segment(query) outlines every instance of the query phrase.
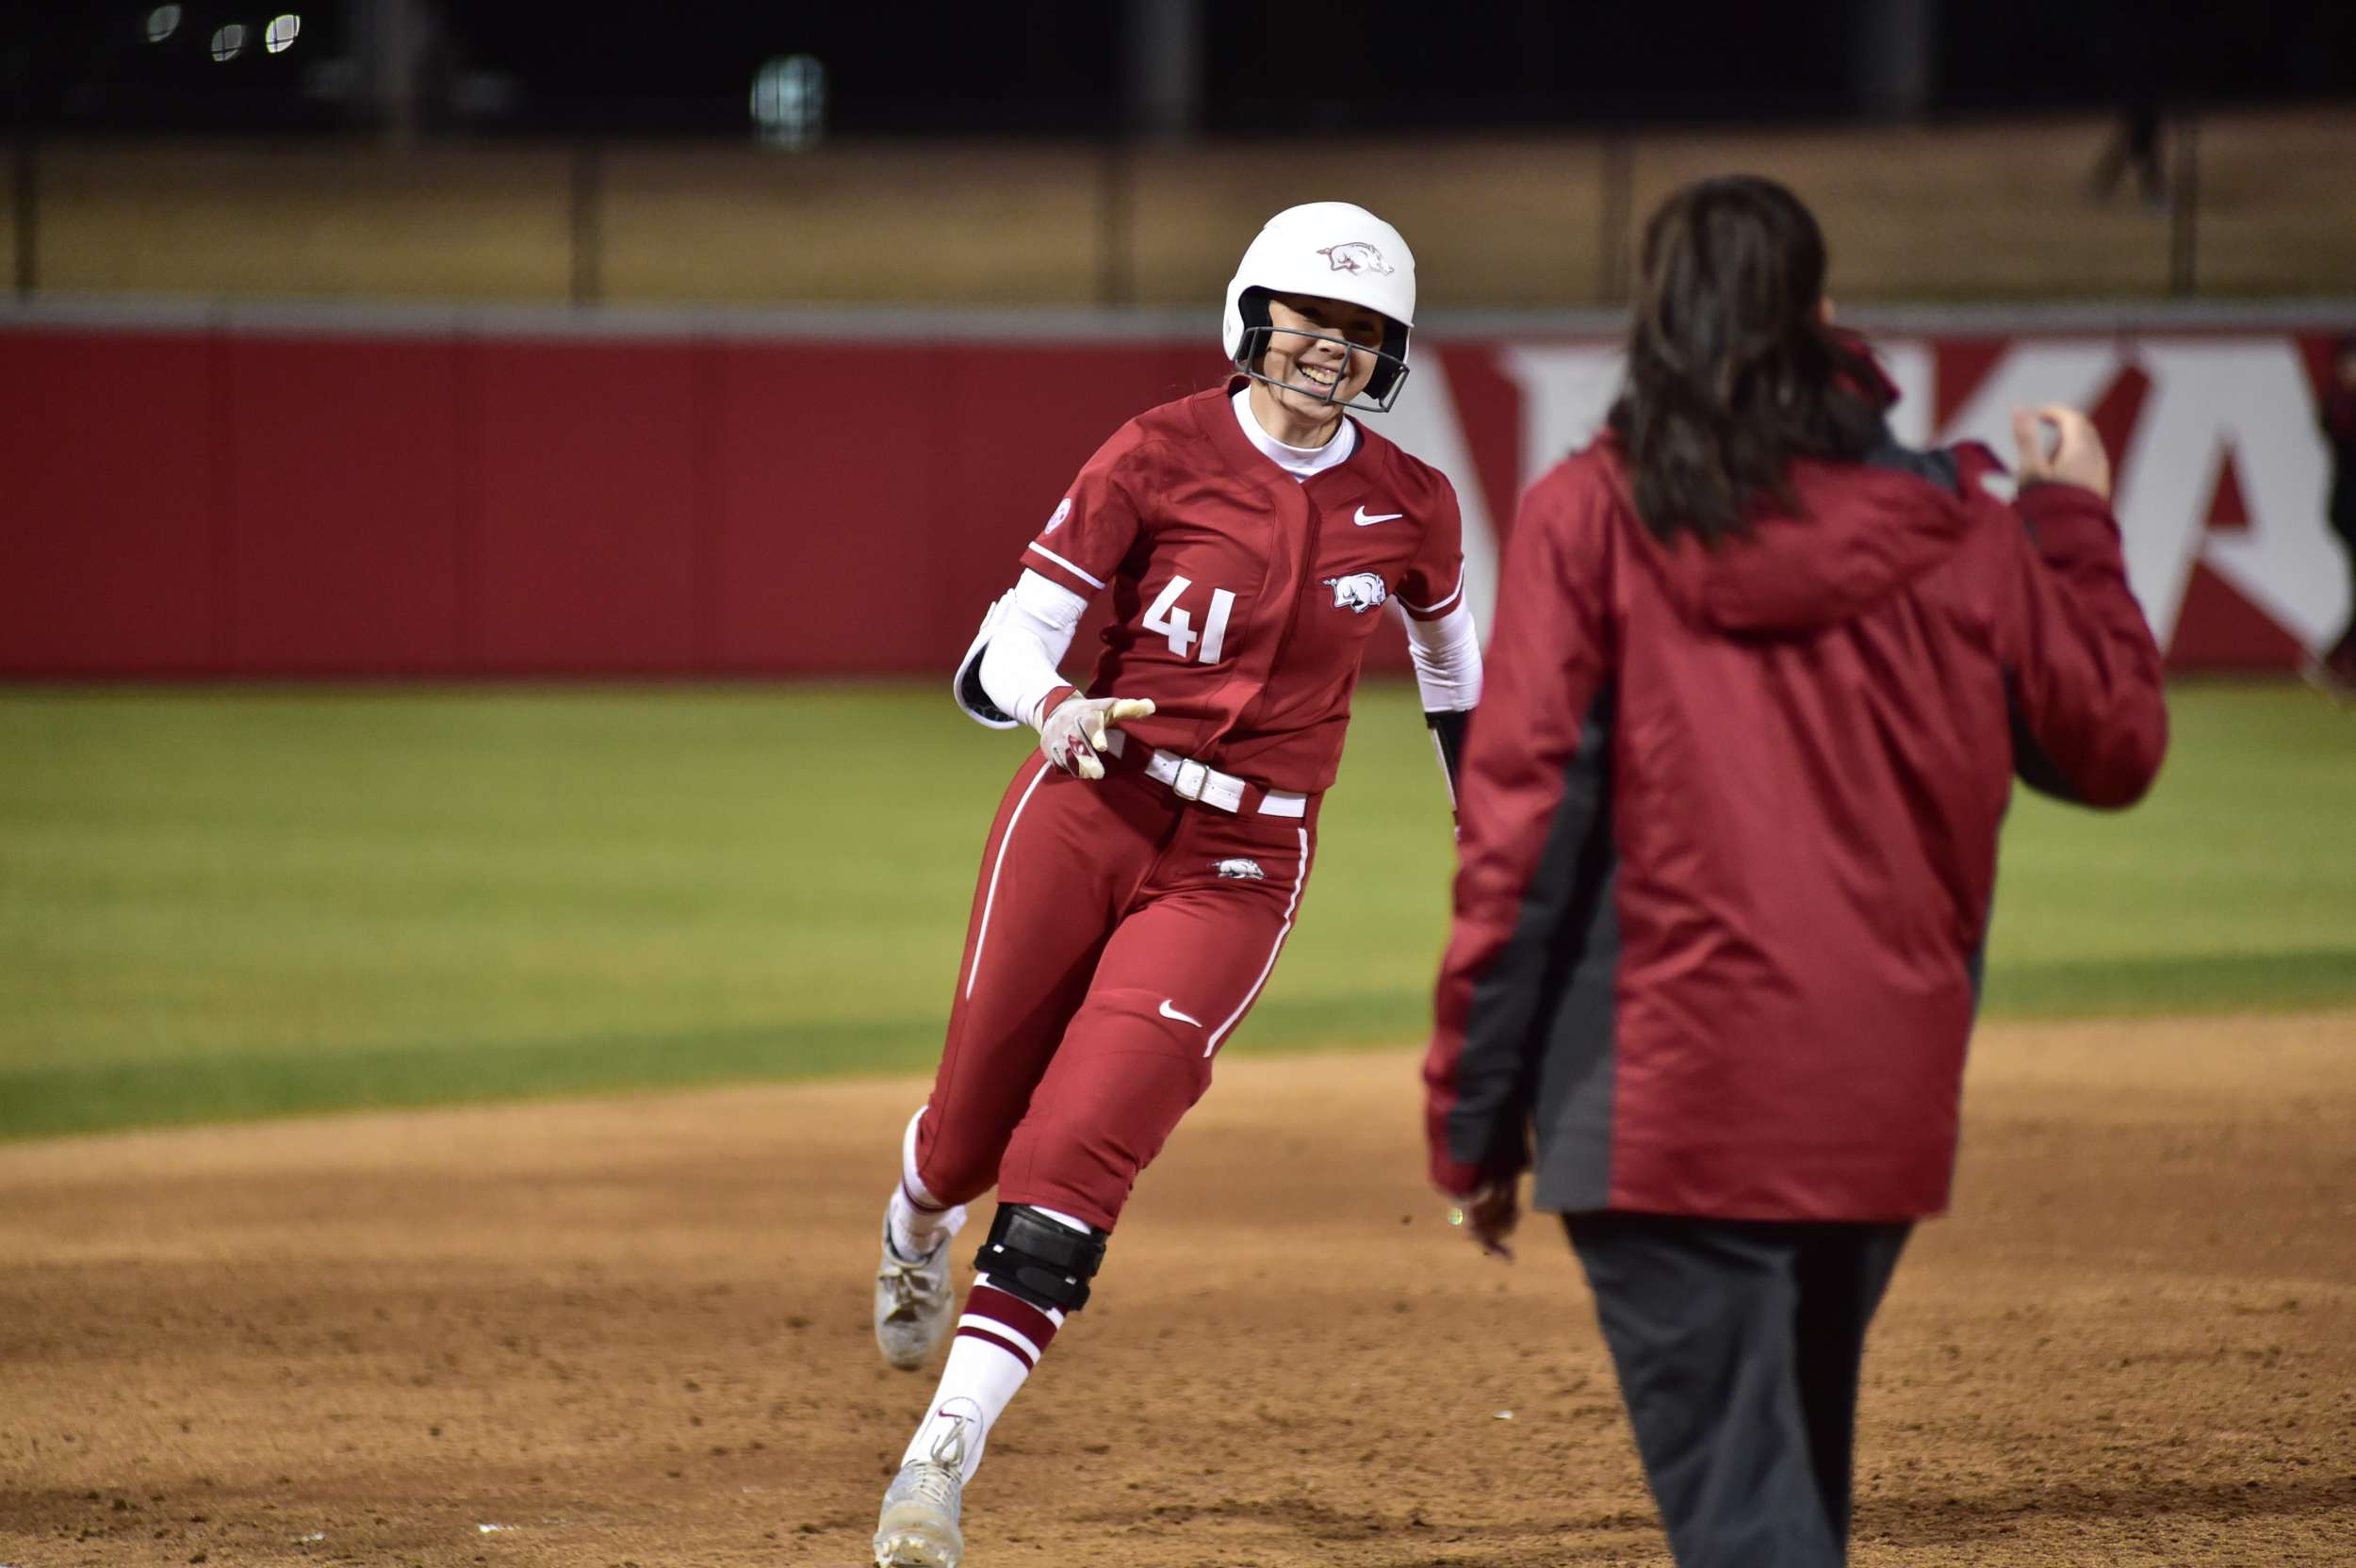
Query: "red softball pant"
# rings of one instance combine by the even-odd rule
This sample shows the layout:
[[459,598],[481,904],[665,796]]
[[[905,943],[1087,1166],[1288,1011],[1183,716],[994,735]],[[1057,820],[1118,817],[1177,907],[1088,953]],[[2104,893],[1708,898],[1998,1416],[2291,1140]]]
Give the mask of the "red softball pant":
[[1141,774],[1118,767],[1097,782],[1067,776],[1036,756],[1019,769],[1000,807],[984,856],[942,1057],[916,1141],[918,1175],[941,1202],[966,1203],[996,1186],[1000,1201],[1049,1208],[1111,1230],[1141,1171],[1210,1082],[1213,1056],[1257,999],[1295,919],[1314,851],[1316,799],[1302,817],[1231,813],[1183,801]]

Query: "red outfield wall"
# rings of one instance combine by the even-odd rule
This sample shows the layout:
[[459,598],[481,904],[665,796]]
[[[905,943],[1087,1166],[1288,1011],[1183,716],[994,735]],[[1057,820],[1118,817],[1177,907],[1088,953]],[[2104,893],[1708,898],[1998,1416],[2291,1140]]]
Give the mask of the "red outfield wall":
[[[1174,334],[1051,342],[881,334],[868,338],[434,326],[81,326],[0,322],[0,677],[525,677],[945,673],[1071,473],[1128,414],[1217,380],[1218,355]],[[1915,440],[1992,433],[2009,402],[2049,397],[2096,405],[2120,462],[2120,501],[2139,591],[2180,667],[2285,667],[2348,614],[2345,571],[2322,523],[2323,449],[2312,417],[2326,335],[2274,328],[2250,332],[1975,333],[1879,337],[1908,397],[1903,433]],[[1384,429],[1458,480],[1475,580],[1492,578],[1496,543],[1521,486],[1594,426],[1617,369],[1606,340],[1555,336],[1458,336],[1419,345],[1417,378]]]

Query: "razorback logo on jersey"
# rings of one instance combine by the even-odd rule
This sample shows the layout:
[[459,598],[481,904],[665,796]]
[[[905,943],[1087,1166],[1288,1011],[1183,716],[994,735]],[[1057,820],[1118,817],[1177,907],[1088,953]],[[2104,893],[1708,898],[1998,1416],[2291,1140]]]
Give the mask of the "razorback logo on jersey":
[[1333,604],[1336,609],[1349,609],[1354,613],[1363,613],[1380,607],[1388,599],[1387,590],[1380,576],[1371,572],[1363,572],[1320,580],[1333,590]]
[[1054,533],[1070,516],[1072,507],[1072,498],[1066,497],[1059,503],[1042,530],[1042,536]]
[[1394,272],[1395,269],[1385,261],[1378,248],[1367,242],[1347,242],[1318,249],[1317,253],[1326,257],[1333,270],[1350,272],[1366,271],[1385,275]]

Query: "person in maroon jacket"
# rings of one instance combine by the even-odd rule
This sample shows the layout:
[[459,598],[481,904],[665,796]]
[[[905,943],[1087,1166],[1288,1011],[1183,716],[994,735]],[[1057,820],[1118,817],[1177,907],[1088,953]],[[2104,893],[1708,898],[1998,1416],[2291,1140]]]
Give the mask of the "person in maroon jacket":
[[1432,1173],[1480,1246],[1505,1256],[1535,1132],[1534,1206],[1562,1213],[1588,1278],[1673,1553],[1685,1568],[1840,1563],[1846,1554],[1853,1413],[1865,1331],[1912,1224],[1948,1203],[1964,1056],[1976,1008],[2001,825],[2013,778],[2088,806],[2125,807],[2150,786],[2167,743],[2159,651],[2127,586],[2102,445],[2083,415],[2058,407],[2017,416],[2020,495],[1985,448],[1911,452],[1886,433],[1890,389],[1860,344],[1828,326],[1823,238],[1806,207],[1771,181],[1727,176],[1674,194],[1647,224],[1625,387],[1602,437],[1531,487],[1508,545],[1481,705],[1463,757],[1461,864],[1426,1072]]

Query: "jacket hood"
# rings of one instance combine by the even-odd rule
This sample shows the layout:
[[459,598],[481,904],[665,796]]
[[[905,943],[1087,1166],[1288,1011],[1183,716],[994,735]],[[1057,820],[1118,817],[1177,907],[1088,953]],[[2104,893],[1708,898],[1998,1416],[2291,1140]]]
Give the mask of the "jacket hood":
[[1788,477],[1796,506],[1788,510],[1770,498],[1754,511],[1750,536],[1727,540],[1713,551],[1688,535],[1662,547],[1637,524],[1661,566],[1670,596],[1689,620],[1724,631],[1754,635],[1809,631],[1854,618],[1953,556],[1981,513],[1974,481],[1998,466],[1985,449],[1923,454],[1890,447],[1861,463],[1794,462]]

